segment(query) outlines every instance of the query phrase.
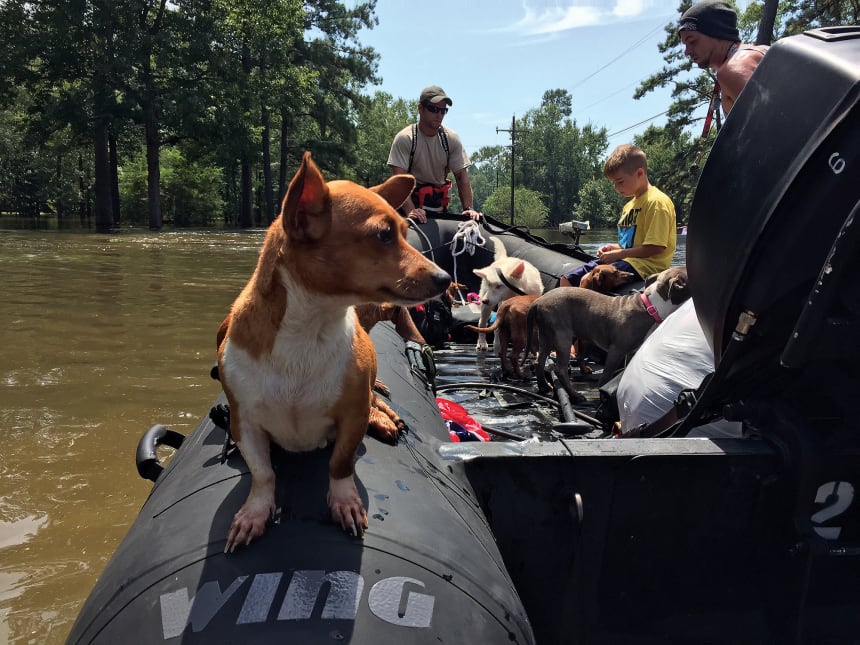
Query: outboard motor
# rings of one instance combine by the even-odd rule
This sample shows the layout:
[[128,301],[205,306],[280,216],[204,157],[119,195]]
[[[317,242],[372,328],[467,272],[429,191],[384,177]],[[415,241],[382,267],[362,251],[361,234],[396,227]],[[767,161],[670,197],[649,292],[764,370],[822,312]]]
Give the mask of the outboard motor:
[[860,188],[860,27],[838,27],[815,30],[778,42],[771,48],[742,92],[713,147],[697,187],[690,218],[687,264],[698,316],[714,354],[716,372],[708,387],[708,401],[731,403],[729,414],[744,416],[733,393],[744,392],[744,401],[783,399],[795,406],[815,402],[805,416],[833,431],[835,420],[853,417],[847,406],[860,376],[857,360],[860,343],[860,282],[853,276],[860,223],[856,221]]
[[679,435],[712,416],[743,422],[747,430],[773,443],[781,455],[793,501],[793,544],[785,544],[785,576],[774,588],[775,605],[782,603],[787,637],[811,633],[836,638],[860,634],[858,577],[860,570],[860,432],[855,404],[860,382],[860,284],[858,277],[860,238],[860,26],[818,29],[775,43],[741,93],[715,143],[698,183],[690,216],[687,261],[697,314],[713,352],[716,369],[687,418],[675,432]]

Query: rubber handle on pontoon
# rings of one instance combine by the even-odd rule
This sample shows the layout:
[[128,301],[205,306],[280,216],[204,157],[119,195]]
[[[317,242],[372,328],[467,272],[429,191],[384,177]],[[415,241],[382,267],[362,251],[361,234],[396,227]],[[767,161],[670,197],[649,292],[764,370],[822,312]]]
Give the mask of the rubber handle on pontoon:
[[141,477],[155,482],[164,469],[158,457],[157,450],[160,445],[165,445],[177,449],[182,445],[185,436],[168,428],[162,424],[156,424],[151,427],[141,438],[138,444],[136,454],[136,463],[138,472]]

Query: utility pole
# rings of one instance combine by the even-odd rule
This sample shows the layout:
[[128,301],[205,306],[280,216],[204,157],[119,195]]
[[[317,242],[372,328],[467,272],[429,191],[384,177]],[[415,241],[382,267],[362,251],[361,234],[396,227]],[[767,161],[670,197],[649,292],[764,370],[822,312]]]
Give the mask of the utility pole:
[[511,129],[509,130],[501,129],[497,127],[496,130],[497,134],[500,132],[506,132],[510,133],[511,139],[511,185],[510,208],[510,225],[514,226],[514,205],[515,183],[515,146],[516,128],[515,115],[512,115]]

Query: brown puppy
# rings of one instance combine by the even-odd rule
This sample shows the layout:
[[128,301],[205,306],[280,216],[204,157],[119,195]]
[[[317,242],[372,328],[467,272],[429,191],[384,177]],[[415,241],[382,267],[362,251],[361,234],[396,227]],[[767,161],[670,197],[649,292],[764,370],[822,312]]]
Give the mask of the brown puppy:
[[[609,264],[595,266],[592,271],[583,276],[580,282],[579,287],[607,294],[623,284],[631,281],[636,277],[633,273],[619,270],[616,266]],[[583,374],[590,374],[592,370],[584,362],[588,349],[586,341],[578,338],[574,345],[574,352],[579,362],[580,369]]]
[[[360,537],[367,526],[366,512],[353,478],[355,456],[373,415],[381,417],[372,406],[377,365],[374,347],[358,320],[352,305],[365,302],[391,302],[404,305],[418,304],[446,290],[451,277],[405,242],[406,222],[393,210],[404,202],[415,185],[410,175],[398,175],[370,190],[347,181],[326,182],[307,152],[287,191],[279,218],[269,227],[253,276],[237,298],[219,332],[218,373],[231,408],[230,431],[252,474],[250,495],[235,516],[227,536],[226,552],[261,535],[274,511],[275,474],[270,459],[270,440],[291,452],[310,451],[335,442],[329,465],[328,503],[335,522]],[[383,441],[397,443],[397,426],[388,419],[379,418]]]
[[536,370],[539,389],[544,391],[549,389],[544,369],[546,359],[552,351],[556,351],[557,375],[571,396],[576,397],[568,378],[569,350],[574,339],[583,338],[595,343],[608,353],[599,385],[605,384],[623,364],[626,355],[640,345],[651,328],[680,306],[691,294],[687,284],[686,267],[673,267],[647,278],[643,292],[625,296],[610,296],[579,288],[557,288],[543,295],[532,304],[528,314],[528,334],[537,325],[540,347]]
[[[524,377],[520,363],[521,354],[527,345],[537,344],[537,336],[530,341],[527,337],[527,318],[529,307],[540,296],[534,295],[525,295],[510,298],[503,301],[499,306],[494,323],[488,327],[482,327],[467,325],[465,328],[485,334],[493,332],[497,334],[494,344],[501,362],[503,374],[523,379]],[[511,345],[509,362],[506,355],[509,341]]]
[[631,281],[636,277],[633,273],[619,270],[616,266],[609,264],[595,266],[591,272],[582,277],[579,287],[593,290],[602,293],[607,294],[619,286]]

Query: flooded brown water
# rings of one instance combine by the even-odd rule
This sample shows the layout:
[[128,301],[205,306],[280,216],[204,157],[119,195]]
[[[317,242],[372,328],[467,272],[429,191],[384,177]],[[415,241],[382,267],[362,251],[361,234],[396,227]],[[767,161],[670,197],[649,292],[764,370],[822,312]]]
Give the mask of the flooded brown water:
[[[227,309],[252,272],[264,232],[92,233],[0,230],[0,275],[3,279],[0,306],[0,561],[0,643],[63,643],[83,602],[147,496],[151,485],[137,475],[134,459],[138,439],[153,423],[163,423],[181,432],[189,433],[208,410],[220,387],[208,376],[215,357],[215,332]],[[595,237],[582,246],[591,251],[602,243]]]
[[29,231],[0,231],[0,275],[3,279],[0,318],[0,643],[63,643],[81,605],[148,494],[151,486],[137,475],[134,458],[138,438],[158,421],[186,434],[195,427],[220,390],[207,374],[214,360],[216,330],[227,309],[253,269],[262,233],[123,233],[115,235]]

